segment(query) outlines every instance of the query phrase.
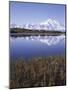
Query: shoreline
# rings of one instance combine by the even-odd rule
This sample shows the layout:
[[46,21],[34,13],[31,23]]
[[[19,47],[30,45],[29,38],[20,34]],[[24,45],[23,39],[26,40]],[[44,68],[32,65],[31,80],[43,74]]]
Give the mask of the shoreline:
[[20,36],[18,37],[23,36],[54,36],[65,35],[65,33],[57,33],[59,34],[55,33],[10,33],[11,38],[12,37],[16,37],[15,36],[17,37]]

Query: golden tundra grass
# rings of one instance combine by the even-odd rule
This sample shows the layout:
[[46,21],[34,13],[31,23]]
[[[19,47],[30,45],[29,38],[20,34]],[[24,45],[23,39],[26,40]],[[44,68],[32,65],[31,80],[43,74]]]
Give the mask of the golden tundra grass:
[[66,85],[66,64],[65,57],[63,56],[51,56],[49,57],[42,57],[34,58],[28,61],[27,61],[23,59],[21,59],[15,62],[10,62],[10,88],[23,88],[36,87],[40,87],[53,86],[57,86]]

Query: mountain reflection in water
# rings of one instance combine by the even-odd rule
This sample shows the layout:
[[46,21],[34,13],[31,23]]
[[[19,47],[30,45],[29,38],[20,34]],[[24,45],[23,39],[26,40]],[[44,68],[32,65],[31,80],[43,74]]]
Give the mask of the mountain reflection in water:
[[10,55],[10,56],[12,59],[16,59],[16,60],[21,57],[28,59],[30,58],[37,57],[53,56],[60,55],[65,55],[65,36],[63,35],[59,36],[31,36],[27,37],[29,36],[25,37],[24,36],[22,37],[15,37],[17,38],[13,37],[10,37],[10,52],[11,50]]
[[[23,37],[25,36],[21,37],[19,37],[25,40],[33,40],[31,41],[35,40],[38,41],[42,43],[44,43],[50,46],[53,45],[55,45],[59,43],[59,42],[63,42],[61,41],[65,39],[65,35],[55,36],[42,36],[38,35],[40,36],[29,36]],[[18,36],[17,38],[19,38]],[[14,38],[15,38],[15,37],[14,36]]]

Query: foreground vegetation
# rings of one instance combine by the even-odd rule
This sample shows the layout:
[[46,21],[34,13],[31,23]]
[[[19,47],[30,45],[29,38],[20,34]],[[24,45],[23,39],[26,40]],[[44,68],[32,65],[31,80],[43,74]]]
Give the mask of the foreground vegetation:
[[57,86],[66,85],[66,64],[65,57],[61,56],[51,56],[49,57],[42,57],[34,58],[28,61],[27,61],[23,59],[19,59],[19,60],[15,62],[11,61],[10,64],[10,88],[25,88],[34,87],[38,87],[53,86]]

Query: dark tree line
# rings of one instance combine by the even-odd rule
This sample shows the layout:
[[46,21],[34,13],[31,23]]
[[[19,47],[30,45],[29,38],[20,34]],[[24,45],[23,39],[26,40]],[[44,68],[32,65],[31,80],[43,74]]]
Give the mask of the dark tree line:
[[10,28],[10,33],[55,33],[60,34],[60,33],[64,34],[65,32],[58,31],[52,30],[53,31],[43,30],[36,30],[30,29],[18,28]]

